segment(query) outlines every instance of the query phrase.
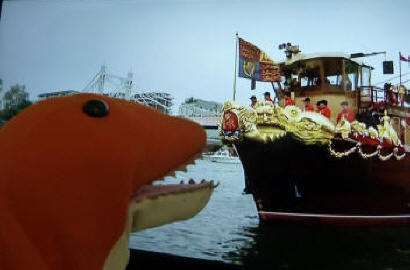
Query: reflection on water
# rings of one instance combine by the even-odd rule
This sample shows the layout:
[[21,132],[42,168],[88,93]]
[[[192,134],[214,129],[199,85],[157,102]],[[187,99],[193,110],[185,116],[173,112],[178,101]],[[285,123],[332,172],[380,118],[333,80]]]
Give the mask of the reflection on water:
[[214,192],[208,205],[195,217],[189,220],[175,223],[132,234],[130,241],[130,247],[139,249],[169,253],[181,256],[210,259],[215,260],[230,261],[225,255],[242,248],[252,241],[252,235],[247,232],[247,228],[254,228],[258,226],[257,212],[251,196],[242,194],[244,186],[242,164],[230,164],[214,163],[209,161],[201,160],[194,166],[188,167],[188,173],[177,172],[177,179],[171,178],[166,178],[166,183],[178,183],[182,179],[189,180],[187,179],[192,178],[198,181],[202,179],[213,180],[221,183]]
[[383,228],[379,227],[371,228],[349,228],[293,225],[289,224],[276,225],[259,223],[256,210],[251,195],[242,195],[243,187],[243,172],[240,164],[224,164],[201,161],[195,166],[191,167],[187,173],[177,173],[177,179],[166,179],[167,182],[177,182],[181,179],[193,178],[199,180],[203,178],[221,182],[220,186],[216,189],[209,203],[203,211],[194,218],[187,221],[175,223],[133,234],[130,240],[130,246],[134,248],[167,253],[189,257],[217,260],[246,266],[250,269],[379,269],[387,270],[392,269],[410,269],[410,227]]
[[250,245],[228,255],[231,260],[242,264],[252,269],[265,269],[269,268],[278,269],[382,269],[410,269],[410,228],[353,228],[286,225],[262,224],[257,228],[248,229],[254,237]]

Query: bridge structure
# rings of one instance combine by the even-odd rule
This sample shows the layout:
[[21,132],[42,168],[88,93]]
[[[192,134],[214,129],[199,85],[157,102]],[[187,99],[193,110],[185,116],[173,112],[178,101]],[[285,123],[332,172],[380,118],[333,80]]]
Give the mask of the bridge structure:
[[107,68],[104,64],[100,69],[82,90],[82,92],[100,94],[112,97],[125,99],[143,104],[154,108],[166,113],[170,113],[173,99],[169,93],[162,92],[142,91],[136,88],[133,78],[133,73],[129,71],[125,77],[118,76],[107,72]]
[[[120,98],[140,103],[154,108],[168,114],[171,112],[172,102],[173,98],[170,94],[163,92],[144,92],[137,89],[133,80],[133,74],[129,71],[125,77],[118,76],[107,72],[107,67],[103,65],[98,73],[94,75],[94,76],[82,90],[82,92],[100,94],[116,98]],[[218,123],[220,116],[216,115],[209,115],[214,112],[209,111],[209,113],[206,108],[201,108],[201,112],[206,115],[178,115],[191,120],[201,125],[206,131],[208,145],[220,144],[219,136],[217,131],[218,127]]]

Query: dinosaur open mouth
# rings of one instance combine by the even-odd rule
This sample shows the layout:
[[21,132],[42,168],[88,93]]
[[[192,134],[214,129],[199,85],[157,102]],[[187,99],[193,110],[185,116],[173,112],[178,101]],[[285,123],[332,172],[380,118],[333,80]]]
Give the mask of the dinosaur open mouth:
[[[219,183],[215,185],[213,180],[207,181],[204,179],[197,183],[191,178],[185,184],[185,180],[181,180],[179,184],[159,184],[155,180],[156,184],[151,183],[143,186],[131,195],[131,202],[138,202],[145,199],[154,199],[161,195],[174,194],[176,193],[191,192],[198,189],[205,188],[213,188],[218,187]],[[177,171],[187,172],[187,166],[195,164],[196,160],[202,160],[202,153],[198,153],[190,158],[184,163],[180,165],[175,169],[170,171],[162,177],[156,180],[163,181],[164,177],[168,176],[175,177]]]
[[[135,232],[144,229],[176,221],[188,219],[196,215],[208,202],[213,191],[219,184],[214,184],[214,181],[203,180],[196,182],[192,178],[187,181],[181,180],[179,184],[160,184],[157,182],[145,185],[141,187],[131,195],[130,202],[130,209],[132,218],[131,231]],[[187,166],[194,163],[198,159],[202,159],[202,154],[200,153],[195,155],[179,166],[162,177],[170,176],[175,177],[175,171],[187,172]]]
[[133,202],[139,202],[146,199],[155,199],[159,196],[174,194],[176,193],[191,192],[195,191],[199,189],[208,188],[216,188],[219,184],[214,185],[214,181],[207,181],[203,179],[198,185],[193,179],[190,179],[187,184],[182,180],[180,184],[152,185],[146,185],[140,188],[137,192],[132,195],[131,200]]

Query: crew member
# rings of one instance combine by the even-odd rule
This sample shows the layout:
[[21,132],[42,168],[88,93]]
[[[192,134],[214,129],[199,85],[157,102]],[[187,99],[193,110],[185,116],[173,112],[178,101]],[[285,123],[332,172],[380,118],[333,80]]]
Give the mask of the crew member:
[[343,116],[345,120],[349,122],[353,122],[355,118],[355,115],[353,111],[352,110],[348,108],[348,102],[346,101],[342,101],[340,105],[341,105],[341,111],[338,113],[336,121],[338,123],[341,121],[342,117]]
[[319,106],[318,105],[319,111],[319,113],[328,118],[329,120],[331,116],[331,112],[330,110],[327,106],[328,103],[327,100],[322,100],[318,102]]
[[249,105],[253,108],[255,108],[256,107],[257,99],[255,95],[252,95],[250,99],[251,101],[251,105]]
[[406,90],[406,89],[404,85],[400,85],[399,88],[398,92],[400,101],[400,104],[403,108],[404,104],[404,97]]
[[264,95],[265,101],[271,101],[272,103],[272,100],[270,96],[270,92],[265,92]]
[[314,107],[310,104],[310,99],[311,98],[307,97],[303,100],[304,106],[305,104],[304,111],[309,112],[307,111],[312,111],[312,112],[314,111]]
[[291,105],[295,106],[293,105],[295,105],[295,101],[290,97],[290,94],[285,92],[284,95],[285,102],[284,103],[284,107]]
[[319,113],[320,113],[320,103],[321,101],[320,100],[316,102],[316,112]]

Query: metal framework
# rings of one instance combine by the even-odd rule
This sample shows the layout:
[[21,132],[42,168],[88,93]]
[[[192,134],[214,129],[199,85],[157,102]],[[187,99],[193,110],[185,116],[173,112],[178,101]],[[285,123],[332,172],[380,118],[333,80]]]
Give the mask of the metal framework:
[[112,97],[124,99],[140,103],[154,108],[166,113],[170,113],[171,107],[173,105],[172,101],[173,97],[169,93],[161,92],[144,92],[137,89],[133,84],[133,72],[128,72],[126,77],[122,77],[107,73],[107,69],[105,65],[103,65],[100,70],[83,89],[82,92],[101,94]]

